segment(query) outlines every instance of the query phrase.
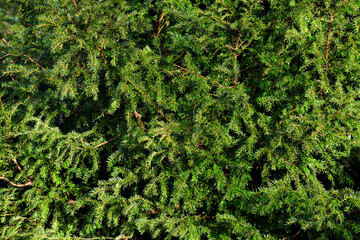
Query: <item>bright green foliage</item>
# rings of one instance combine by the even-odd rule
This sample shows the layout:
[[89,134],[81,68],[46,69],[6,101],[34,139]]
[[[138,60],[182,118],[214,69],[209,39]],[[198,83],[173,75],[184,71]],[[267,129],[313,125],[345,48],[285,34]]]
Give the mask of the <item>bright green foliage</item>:
[[358,0],[336,1],[324,0],[168,0],[2,0],[0,7],[0,234],[2,239],[267,239],[360,239],[359,157],[360,141],[360,5]]

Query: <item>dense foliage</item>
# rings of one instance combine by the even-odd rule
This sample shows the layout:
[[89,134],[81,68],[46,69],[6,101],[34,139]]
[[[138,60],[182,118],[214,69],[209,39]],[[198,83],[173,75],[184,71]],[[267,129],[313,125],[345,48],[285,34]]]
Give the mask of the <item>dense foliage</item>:
[[158,0],[2,0],[0,9],[0,237],[6,239],[291,239],[360,239],[359,153],[360,147],[360,5],[359,0]]

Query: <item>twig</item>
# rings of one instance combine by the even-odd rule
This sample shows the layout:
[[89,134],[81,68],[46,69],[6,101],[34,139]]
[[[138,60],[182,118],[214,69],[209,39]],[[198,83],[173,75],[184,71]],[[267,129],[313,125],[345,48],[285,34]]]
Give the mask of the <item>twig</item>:
[[[301,230],[298,231],[298,232],[291,236],[290,237],[290,238],[294,238],[295,237],[299,234],[300,234]],[[287,237],[286,237],[281,240],[283,240],[287,239]]]
[[158,21],[158,24],[156,34],[153,36],[158,37],[161,31],[165,24],[164,23],[161,27],[161,23],[163,15],[163,9],[161,9]]
[[[35,61],[30,57],[25,54],[21,53],[24,57],[28,58],[31,62],[35,63],[37,66],[41,68],[41,70],[45,70],[43,66],[42,66],[38,63]],[[2,41],[8,46],[18,52],[20,51],[17,50],[12,46],[3,38],[2,37]]]
[[0,179],[7,181],[7,182],[13,186],[18,187],[23,187],[28,186],[33,184],[31,180],[28,180],[28,182],[24,184],[17,184],[4,177],[0,177]]
[[134,112],[134,116],[139,119],[141,119],[142,115],[140,114],[135,110]]
[[73,2],[75,6],[77,11],[79,11],[78,7],[75,0],[73,0]]
[[333,119],[340,111],[342,109],[343,105],[341,105],[339,109],[338,109],[336,113],[334,113],[330,119],[329,120],[329,121]]
[[[278,52],[278,55],[281,56],[282,55],[281,51],[285,44],[286,40],[286,36],[285,35],[282,43],[282,46],[280,48]],[[292,24],[292,21],[290,20],[288,28],[290,28]]]
[[281,52],[282,48],[283,48],[286,41],[286,37],[284,37],[282,45],[279,50],[278,53],[278,54],[280,57],[282,53]]
[[[116,239],[113,237],[105,237],[107,238],[99,237],[86,238],[80,237],[50,237],[46,239],[57,240],[89,240],[106,239]],[[122,239],[129,239],[124,235],[125,238]]]
[[118,134],[118,135],[102,143],[101,143],[94,147],[94,149],[95,149],[112,141],[119,137],[121,134]]
[[331,13],[330,15],[330,19],[328,31],[327,41],[326,48],[326,75],[328,71],[328,55],[329,43],[331,31],[331,28],[333,19],[333,15]]
[[[178,16],[180,18],[185,21],[185,20],[182,16],[182,15],[177,12],[171,5],[172,4],[170,4],[165,0],[162,1],[164,2],[169,5],[169,6]],[[202,29],[201,29],[193,24],[190,23],[189,26],[193,27],[197,29],[202,32],[203,32]],[[212,16],[211,18],[213,18]]]
[[10,53],[9,53],[5,55],[0,58],[0,60],[10,55]]
[[[175,66],[179,68],[184,70],[185,71],[189,73],[191,73],[189,70],[176,64],[174,64]],[[205,78],[205,77],[199,74],[195,73],[192,74],[196,74],[195,75],[203,78]]]
[[232,86],[226,87],[222,85],[218,82],[216,80],[216,83],[220,86],[218,87],[227,88],[233,88],[235,86]]
[[105,64],[107,64],[107,59],[106,61],[105,57],[102,52],[100,47],[98,47],[98,48],[100,52],[100,54],[102,58],[103,59]]
[[22,170],[16,159],[17,158],[13,158],[14,163],[15,163],[18,168],[21,173],[22,171]]
[[180,66],[176,64],[174,64],[175,66],[182,69],[187,72],[191,72],[189,70]]

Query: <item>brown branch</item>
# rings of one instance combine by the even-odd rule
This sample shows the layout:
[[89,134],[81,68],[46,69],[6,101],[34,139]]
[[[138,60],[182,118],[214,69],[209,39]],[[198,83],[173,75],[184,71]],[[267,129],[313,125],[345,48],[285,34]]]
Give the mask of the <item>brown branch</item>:
[[0,58],[0,60],[10,55],[10,53],[9,53],[5,55]]
[[331,14],[330,14],[330,19],[328,31],[327,41],[326,48],[326,74],[328,71],[328,55],[329,43],[331,31],[331,28],[333,19],[333,15]]
[[[238,48],[238,44],[240,39],[240,34],[238,34],[238,35],[235,46],[235,50],[239,49]],[[245,41],[244,39],[243,44]],[[242,45],[241,43],[240,47]]]
[[118,135],[102,143],[101,143],[94,147],[94,149],[95,149],[112,141],[119,137],[121,134],[118,134]]
[[218,87],[227,88],[233,88],[234,86],[227,87],[223,86],[218,82],[216,80],[216,83],[220,86]]
[[[189,70],[176,64],[174,64],[175,66],[181,69],[182,69],[188,73],[191,73]],[[203,78],[205,78],[205,77],[199,74],[195,73],[192,74],[196,74],[195,75]]]
[[134,112],[134,116],[139,119],[141,119],[142,115],[140,114],[135,110]]
[[[279,50],[278,53],[279,57],[280,56],[282,55],[281,51],[283,48],[285,44],[286,40],[286,34],[285,34],[282,44],[282,45]],[[292,20],[289,21],[289,27],[288,25],[287,29],[291,27],[292,25]]]
[[0,179],[7,181],[7,182],[13,186],[18,187],[23,187],[28,186],[33,184],[31,180],[28,180],[28,182],[24,184],[17,184],[8,179],[4,177],[0,177]]
[[107,59],[106,61],[105,57],[102,52],[100,47],[98,48],[100,52],[100,54],[101,56],[104,61],[105,64],[107,64]]
[[189,70],[180,66],[176,64],[174,64],[175,66],[182,69],[187,72],[191,72]]
[[75,0],[73,0],[73,2],[75,6],[77,11],[79,11],[78,7]]
[[153,36],[158,37],[161,31],[165,24],[162,26],[161,27],[161,23],[163,15],[163,9],[161,9],[158,21],[158,24],[156,34]]
[[340,111],[342,109],[343,105],[341,105],[339,109],[338,109],[336,113],[334,113],[330,119],[329,120],[329,121],[333,119]]
[[[30,57],[25,54],[22,53],[20,54],[27,58],[32,62],[36,64],[37,66],[41,68],[41,70],[45,70],[43,66],[42,66],[38,63],[35,61]],[[9,47],[18,52],[20,51],[17,50],[12,46],[3,38],[2,37],[2,41]]]
[[13,160],[20,172],[22,172],[22,170],[16,159],[17,158],[13,158]]
[[[290,237],[290,238],[294,238],[298,235],[299,235],[302,230],[299,230],[298,232],[291,236]],[[281,240],[284,240],[288,238],[289,237],[286,237]]]
[[281,55],[281,51],[284,46],[284,45],[286,41],[286,37],[284,37],[282,45],[279,50],[278,53],[278,55],[282,56]]
[[[115,239],[115,237],[109,237],[103,238],[97,237],[91,238],[75,237],[47,237],[47,239],[56,240],[90,240],[107,239]],[[122,239],[127,240],[128,240],[133,237],[129,236],[123,235]]]
[[[334,113],[328,121],[330,121],[339,113],[343,106],[342,104],[339,109],[338,109],[336,113]],[[320,131],[323,127],[323,126],[317,130],[316,131],[311,133],[311,137],[312,136]]]

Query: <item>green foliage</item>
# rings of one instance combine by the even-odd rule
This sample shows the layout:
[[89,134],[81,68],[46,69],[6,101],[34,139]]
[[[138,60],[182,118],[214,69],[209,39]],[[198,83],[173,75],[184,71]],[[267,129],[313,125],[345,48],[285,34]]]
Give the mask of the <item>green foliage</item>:
[[3,0],[0,9],[0,185],[0,237],[6,239],[289,239],[358,239],[360,235],[359,157],[360,145],[360,18],[358,1],[278,0],[166,0],[162,1],[90,0]]

